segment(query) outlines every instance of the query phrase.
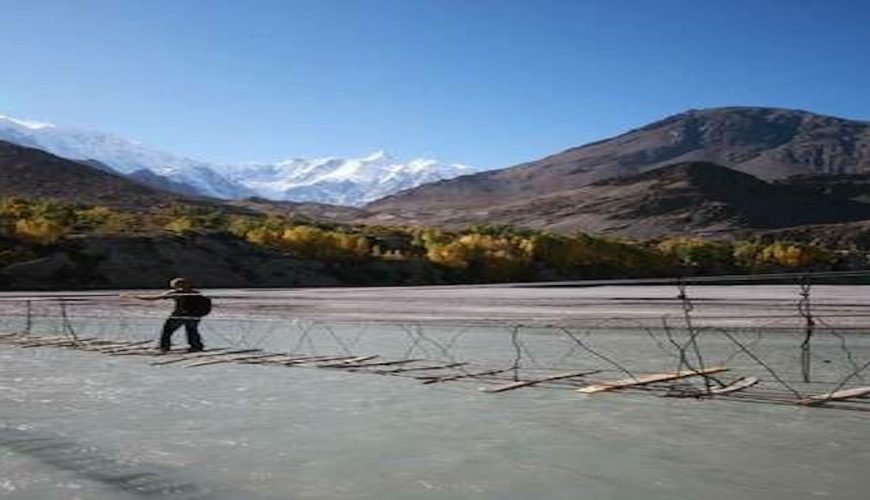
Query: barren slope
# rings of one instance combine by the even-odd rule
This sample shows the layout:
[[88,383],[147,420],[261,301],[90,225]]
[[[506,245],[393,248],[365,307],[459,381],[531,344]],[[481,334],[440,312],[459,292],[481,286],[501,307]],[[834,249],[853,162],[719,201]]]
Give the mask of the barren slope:
[[485,172],[431,184],[399,193],[370,204],[367,208],[378,213],[424,221],[435,210],[443,217],[460,216],[464,210],[510,204],[581,187],[610,178],[634,175],[675,163],[690,161],[708,161],[751,174],[762,179],[777,179],[795,175],[870,173],[870,124],[801,111],[770,108],[733,107],[691,111],[676,115],[610,139],[570,149],[536,161],[501,170]]
[[[870,218],[870,205],[816,193],[786,185],[772,184],[743,173],[707,162],[690,162],[670,166],[633,176],[610,179],[585,186],[489,207],[478,207],[460,212],[434,209],[411,222],[460,227],[473,223],[500,223],[532,228],[603,233],[616,233],[638,237],[649,237],[667,234],[712,234],[750,229],[772,229],[803,225],[855,221]],[[390,221],[389,215],[379,214],[370,221]]]

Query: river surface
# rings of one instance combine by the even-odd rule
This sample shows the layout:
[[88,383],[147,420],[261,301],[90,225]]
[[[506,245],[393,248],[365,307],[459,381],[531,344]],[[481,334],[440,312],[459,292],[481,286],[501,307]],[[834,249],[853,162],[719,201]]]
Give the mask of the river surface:
[[[477,383],[423,385],[412,379],[319,369],[220,364],[193,369],[178,365],[150,366],[153,358],[109,356],[80,351],[0,345],[0,497],[27,500],[52,499],[203,498],[226,499],[479,499],[518,500],[541,499],[863,499],[870,490],[870,413],[727,401],[664,398],[638,392],[584,396],[570,390],[527,389],[498,394],[480,393]],[[673,363],[646,331],[601,329],[582,338],[599,350],[644,370],[662,369]],[[428,330],[436,338],[453,340],[458,353],[495,364],[510,357],[509,329],[480,324],[458,336],[454,325]],[[360,327],[321,318],[317,328],[329,328],[359,353],[407,354],[408,327]],[[759,342],[756,331],[740,333],[791,382],[798,377],[793,362],[796,331],[769,333]],[[848,371],[838,338],[819,337],[814,376],[835,381]],[[538,364],[561,353],[568,340],[545,328],[526,330],[521,337]],[[301,325],[273,324],[243,331],[274,348],[298,345]],[[208,343],[238,342],[238,324],[218,322],[205,328]],[[152,337],[159,320],[124,321],[124,336]],[[72,315],[79,333],[112,332],[111,322]],[[858,363],[870,360],[870,339],[856,333],[847,340]],[[705,340],[706,352],[717,360],[734,354],[734,346],[718,337]],[[749,358],[731,357],[729,367],[741,374],[765,374]],[[560,359],[559,368],[598,367],[589,359]],[[332,336],[322,332],[318,341],[324,350]]]

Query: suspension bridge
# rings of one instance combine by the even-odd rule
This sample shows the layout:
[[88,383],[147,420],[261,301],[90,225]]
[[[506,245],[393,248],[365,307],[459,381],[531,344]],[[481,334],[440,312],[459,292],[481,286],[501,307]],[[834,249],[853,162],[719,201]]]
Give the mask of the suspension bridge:
[[[161,320],[154,309],[99,293],[86,294],[6,295],[0,301],[0,344],[25,350],[70,350],[95,355],[143,359],[156,369],[219,369],[224,366],[319,369],[412,379],[424,384],[463,384],[493,395],[533,389],[571,390],[577,397],[610,397],[618,393],[860,411],[870,411],[870,388],[865,379],[870,363],[870,336],[865,335],[870,306],[823,284],[835,280],[868,278],[870,271],[854,272],[705,277],[662,280],[619,280],[466,287],[443,287],[394,289],[318,290],[305,296],[263,291],[219,291],[213,294],[218,312],[204,321],[209,350],[192,354],[180,348],[161,355],[152,345]],[[447,311],[444,315],[431,312],[435,306]],[[325,301],[312,296],[331,293]],[[633,286],[631,294],[615,292]]]

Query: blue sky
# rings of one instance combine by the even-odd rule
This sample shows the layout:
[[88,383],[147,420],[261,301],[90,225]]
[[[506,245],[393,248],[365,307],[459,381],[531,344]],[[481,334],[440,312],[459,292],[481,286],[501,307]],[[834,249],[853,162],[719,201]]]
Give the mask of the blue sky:
[[400,158],[425,155],[486,168],[504,167],[603,138],[686,109],[730,105],[759,105],[797,108],[870,121],[870,2],[839,0],[275,0],[225,1],[161,0],[0,0],[3,36],[0,42],[0,113],[111,132],[195,158],[227,162],[330,155],[357,156],[382,148]]

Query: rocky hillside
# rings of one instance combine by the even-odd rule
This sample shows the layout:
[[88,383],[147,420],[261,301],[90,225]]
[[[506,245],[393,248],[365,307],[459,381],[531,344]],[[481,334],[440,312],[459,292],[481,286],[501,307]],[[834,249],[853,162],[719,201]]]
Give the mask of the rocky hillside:
[[436,211],[416,222],[458,227],[473,223],[499,223],[539,229],[601,233],[615,233],[636,237],[654,237],[669,234],[695,234],[710,235],[754,229],[766,229],[870,219],[870,205],[786,185],[769,183],[747,174],[706,162],[688,162],[674,165],[632,176],[612,178],[581,187],[485,208],[481,207],[459,213]]
[[284,216],[300,220],[336,222],[352,222],[366,217],[367,213],[363,210],[348,206],[309,202],[274,201],[262,198],[255,197],[245,199],[226,202],[230,206],[239,207],[263,214]]
[[775,184],[789,186],[808,194],[821,194],[842,199],[848,199],[870,203],[870,174],[844,174],[842,175],[802,175],[776,180]]
[[264,250],[236,239],[218,235],[199,235],[188,237],[161,235],[160,236],[122,237],[105,236],[72,239],[51,247],[41,248],[34,258],[12,264],[0,269],[0,289],[124,288],[132,287],[153,288],[164,287],[168,278],[177,275],[188,276],[201,286],[221,287],[255,286],[334,285],[339,283],[322,264],[302,261]]
[[[370,204],[367,208],[380,214],[384,220],[407,218],[423,222],[460,218],[469,209],[507,210],[534,199],[585,187],[597,182],[618,177],[630,177],[671,164],[690,161],[713,162],[766,180],[779,179],[797,175],[830,175],[870,173],[870,124],[800,111],[769,108],[732,107],[689,111],[606,140],[570,149],[536,161],[501,170],[485,172],[427,185],[391,196]],[[538,220],[543,214],[535,212],[537,205],[529,203],[523,219]]]

